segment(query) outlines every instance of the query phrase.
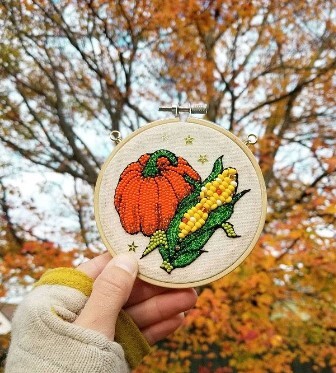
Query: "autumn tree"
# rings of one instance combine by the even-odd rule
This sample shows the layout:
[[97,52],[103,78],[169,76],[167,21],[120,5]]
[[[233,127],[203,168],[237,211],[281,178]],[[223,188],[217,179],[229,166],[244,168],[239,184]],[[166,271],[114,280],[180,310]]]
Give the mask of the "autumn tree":
[[[291,1],[206,1],[194,0],[170,2],[158,1],[49,0],[1,0],[0,74],[3,83],[0,92],[0,142],[7,153],[37,167],[38,171],[46,170],[72,178],[74,186],[70,204],[78,217],[78,244],[85,246],[82,255],[93,255],[90,235],[93,230],[89,191],[95,183],[99,169],[109,149],[108,133],[113,129],[125,135],[155,118],[158,105],[181,101],[208,103],[208,118],[242,138],[253,132],[260,138],[253,151],[262,169],[268,189],[269,210],[264,232],[251,256],[230,275],[201,290],[199,304],[190,314],[183,329],[156,349],[138,371],[202,371],[287,372],[305,365],[318,371],[336,369],[335,352],[336,339],[335,280],[335,216],[336,212],[335,99],[334,92],[336,60],[335,48],[336,24],[333,0]],[[16,241],[20,250],[27,237],[11,217],[12,208],[4,194],[1,200],[7,238]],[[11,184],[7,176],[4,185]]]

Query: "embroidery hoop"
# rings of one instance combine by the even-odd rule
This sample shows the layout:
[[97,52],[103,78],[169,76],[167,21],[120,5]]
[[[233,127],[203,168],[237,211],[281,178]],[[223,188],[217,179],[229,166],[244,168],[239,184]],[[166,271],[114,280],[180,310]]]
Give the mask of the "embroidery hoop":
[[[171,288],[185,288],[199,286],[218,280],[229,273],[242,263],[252,250],[256,243],[262,231],[265,222],[267,201],[266,188],[262,174],[258,164],[253,154],[247,146],[252,140],[245,143],[228,131],[213,123],[206,120],[192,117],[188,117],[180,126],[188,123],[195,124],[217,131],[228,138],[240,148],[249,160],[255,171],[258,181],[260,189],[261,212],[259,222],[254,235],[249,245],[239,257],[230,265],[213,275],[198,280],[194,280],[185,282],[181,278],[181,282],[169,282],[169,277],[165,281],[143,274],[140,267],[138,277],[142,280],[155,285]],[[144,132],[163,125],[181,122],[180,118],[171,118],[154,121],[137,130],[122,141],[116,135],[115,138],[118,143],[103,165],[96,184],[94,199],[94,209],[97,226],[101,237],[104,244],[113,257],[118,253],[128,251],[120,248],[107,237],[108,233],[104,228],[102,222],[102,217],[103,213],[100,202],[102,189],[102,182],[105,174],[111,163],[115,157],[122,149],[128,143]],[[113,199],[114,193],[110,192],[110,203],[113,204]],[[129,164],[138,160],[131,158]],[[142,264],[142,260],[139,260],[139,264]],[[162,270],[158,267],[158,273]]]

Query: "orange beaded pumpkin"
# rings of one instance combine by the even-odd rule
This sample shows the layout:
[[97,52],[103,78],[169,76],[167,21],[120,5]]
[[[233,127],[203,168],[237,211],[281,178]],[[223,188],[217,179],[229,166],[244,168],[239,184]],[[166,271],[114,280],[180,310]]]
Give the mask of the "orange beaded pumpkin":
[[145,154],[140,157],[137,162],[130,163],[121,174],[115,193],[114,201],[116,209],[119,214],[121,223],[126,232],[133,234],[141,232],[148,237],[158,230],[166,230],[176,211],[178,205],[181,200],[191,193],[193,189],[192,183],[201,181],[200,176],[189,164],[184,158],[175,156],[171,151],[161,149],[151,154]]

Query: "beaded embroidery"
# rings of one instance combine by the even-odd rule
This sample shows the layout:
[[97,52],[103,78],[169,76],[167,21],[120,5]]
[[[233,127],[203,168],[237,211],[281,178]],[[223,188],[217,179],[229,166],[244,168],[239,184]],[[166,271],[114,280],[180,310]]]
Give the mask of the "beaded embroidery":
[[160,253],[163,261],[160,267],[169,273],[175,268],[187,267],[206,251],[204,247],[216,230],[222,228],[228,237],[233,238],[241,237],[235,233],[232,223],[228,222],[234,211],[234,206],[250,189],[237,193],[238,185],[238,171],[232,167],[224,168],[222,162],[222,156],[217,159],[209,176],[202,182],[200,175],[190,165],[184,158],[180,157],[165,149],[160,149],[151,154],[144,154],[135,162],[129,164],[121,174],[115,193],[114,201],[122,226],[127,233],[134,234],[141,232],[146,236],[150,236],[150,241],[143,253],[141,259],[157,248]]
[[151,236],[158,230],[166,231],[171,220],[175,214],[178,204],[193,191],[193,183],[200,182],[201,179],[199,175],[189,164],[185,159],[179,157],[167,150],[161,149],[151,154],[145,154],[140,157],[137,162],[133,162],[127,166],[121,175],[116,189],[114,201],[116,209],[119,215],[122,226],[127,233],[134,234],[141,232],[147,236]]

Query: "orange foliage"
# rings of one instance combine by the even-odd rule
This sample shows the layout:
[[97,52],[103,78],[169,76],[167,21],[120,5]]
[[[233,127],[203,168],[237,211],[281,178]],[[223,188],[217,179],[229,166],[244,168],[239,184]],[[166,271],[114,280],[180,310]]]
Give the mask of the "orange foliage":
[[[2,282],[0,286],[0,291],[4,296],[9,282],[15,280],[22,286],[27,286],[32,280],[36,280],[48,269],[59,267],[69,267],[73,266],[73,262],[78,253],[78,250],[72,250],[66,251],[62,250],[54,244],[50,242],[32,241],[28,241],[23,243],[22,247],[18,250],[12,251],[5,253],[0,263]],[[25,276],[29,276],[28,280]]]

